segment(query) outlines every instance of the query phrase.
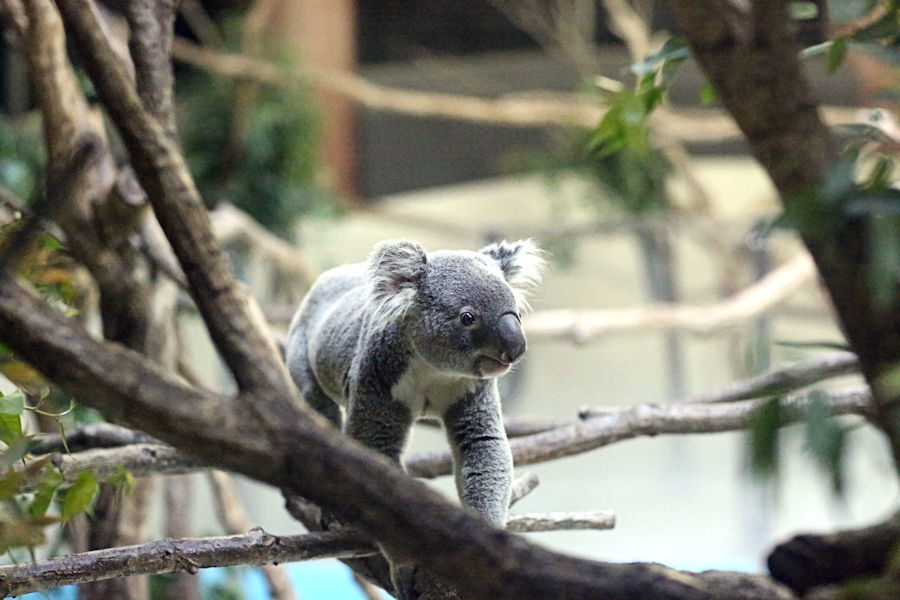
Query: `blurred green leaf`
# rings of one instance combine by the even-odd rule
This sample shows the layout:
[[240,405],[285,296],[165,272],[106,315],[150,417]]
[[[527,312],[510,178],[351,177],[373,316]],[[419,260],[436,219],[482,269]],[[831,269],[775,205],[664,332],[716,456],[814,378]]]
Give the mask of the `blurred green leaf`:
[[814,19],[819,15],[819,7],[815,2],[794,0],[788,3],[789,15],[792,20],[799,21]]
[[783,413],[779,398],[775,397],[763,402],[753,413],[749,430],[750,454],[749,458],[751,471],[755,474],[766,477],[774,475],[778,470],[779,442],[779,435],[780,427],[783,421]]
[[103,481],[119,488],[126,493],[131,489],[134,484],[135,479],[132,473],[119,464],[116,474],[110,476]]
[[0,394],[0,414],[13,415],[21,415],[24,409],[24,396],[19,390],[7,395]]
[[22,438],[21,416],[12,414],[0,414],[0,440],[10,446]]
[[99,485],[95,476],[91,471],[82,471],[78,476],[76,480],[68,489],[65,495],[61,511],[61,517],[65,522],[84,512],[88,509],[99,490]]
[[43,516],[46,512],[57,490],[64,481],[62,474],[56,469],[52,467],[47,467],[44,477],[39,486],[32,501],[28,507],[28,512],[31,517],[36,517]]
[[43,528],[43,524],[30,522],[23,520],[0,522],[0,550],[5,551],[11,548],[26,546],[33,547],[44,543],[45,539]]
[[705,79],[700,91],[700,101],[703,106],[708,106],[714,103],[717,98],[717,93],[709,80]]
[[28,453],[33,444],[31,436],[21,437],[13,442],[6,450],[0,453],[0,469],[5,470],[17,462],[23,459]]
[[837,71],[843,63],[846,56],[848,45],[848,37],[837,37],[828,49],[826,64],[828,72],[833,73]]
[[811,401],[805,420],[806,428],[806,443],[813,456],[830,477],[833,491],[839,494],[843,492],[843,481],[842,472],[845,437],[843,430],[832,416],[825,395],[820,391],[813,391],[809,394]]
[[629,65],[628,70],[635,75],[641,76],[657,72],[666,63],[680,63],[687,59],[690,55],[690,48],[688,43],[684,38],[678,37],[672,37],[656,52],[647,56],[643,61]]

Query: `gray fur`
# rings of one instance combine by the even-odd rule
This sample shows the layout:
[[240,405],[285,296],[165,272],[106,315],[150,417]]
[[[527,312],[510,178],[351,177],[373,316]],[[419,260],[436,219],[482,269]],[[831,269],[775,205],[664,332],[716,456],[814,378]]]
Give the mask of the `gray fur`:
[[520,322],[521,312],[527,307],[526,294],[539,281],[543,260],[539,251],[530,240],[493,244],[479,251],[439,251],[427,253],[415,242],[392,240],[377,244],[367,263],[339,267],[322,274],[302,303],[290,326],[286,356],[289,372],[306,400],[337,425],[341,425],[340,405],[347,408],[343,431],[399,463],[412,421],[425,416],[442,419],[453,452],[456,481],[461,501],[496,526],[505,527],[512,476],[512,459],[503,426],[496,378],[508,372],[526,349]]

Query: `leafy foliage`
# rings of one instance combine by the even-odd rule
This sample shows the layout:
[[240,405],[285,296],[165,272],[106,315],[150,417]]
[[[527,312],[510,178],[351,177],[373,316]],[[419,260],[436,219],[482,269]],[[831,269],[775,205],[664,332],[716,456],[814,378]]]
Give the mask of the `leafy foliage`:
[[[329,198],[316,184],[318,142],[317,117],[306,94],[299,90],[268,87],[260,89],[252,106],[235,106],[236,83],[197,74],[186,78],[179,96],[186,115],[183,121],[182,132],[185,154],[202,195],[211,206],[220,200],[227,200],[245,210],[273,231],[284,234],[297,217],[310,214],[327,215],[334,209]],[[247,111],[244,135],[235,131],[234,110]]]
[[648,124],[651,113],[664,99],[666,91],[676,76],[679,67],[689,55],[688,45],[682,38],[672,38],[656,53],[628,68],[638,78],[633,89],[605,91],[605,99],[609,108],[590,139],[588,153],[591,173],[617,204],[631,215],[667,208],[668,202],[665,185],[671,166],[665,156],[652,141]]

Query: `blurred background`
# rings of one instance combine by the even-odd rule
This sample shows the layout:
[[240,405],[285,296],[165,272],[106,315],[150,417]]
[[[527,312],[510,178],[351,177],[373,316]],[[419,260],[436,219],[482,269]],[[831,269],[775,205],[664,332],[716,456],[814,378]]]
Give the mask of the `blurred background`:
[[[507,1],[503,0],[294,0],[220,1],[182,0],[174,56],[182,142],[221,239],[278,337],[284,335],[289,319],[315,275],[338,264],[364,261],[375,241],[399,237],[417,240],[429,249],[478,248],[496,239],[532,238],[549,253],[549,269],[532,299],[527,360],[503,382],[506,414],[573,419],[580,409],[678,402],[789,362],[818,355],[844,342],[825,295],[804,260],[804,251],[793,232],[777,226],[779,199],[681,44],[668,42],[676,32],[663,2],[644,0]],[[532,541],[569,553],[611,561],[656,561],[681,569],[760,570],[772,544],[795,533],[861,526],[887,518],[899,505],[894,471],[884,439],[857,417],[841,418],[846,437],[839,464],[844,486],[836,493],[832,477],[808,451],[801,426],[782,430],[777,468],[766,477],[751,474],[746,433],[639,438],[525,469],[537,474],[542,482],[513,512],[613,510],[615,530],[527,534]],[[836,63],[832,52],[809,52],[808,74],[828,123],[845,130],[874,124],[890,132],[898,100],[897,46],[858,41]],[[34,195],[40,171],[39,130],[20,55],[0,45],[0,182],[24,198]],[[185,493],[177,507],[169,495],[154,494],[150,532],[163,532],[170,514],[187,507],[189,536],[222,533],[204,474],[181,478]],[[795,2],[796,36],[811,48],[871,11],[872,1]],[[364,597],[336,561],[289,565],[299,596],[307,600]],[[181,306],[180,339],[199,379],[225,390],[230,384],[196,315],[185,301]],[[279,492],[239,478],[238,491],[251,523],[277,535],[302,531],[286,512]],[[596,311],[623,324],[633,308],[660,304],[693,306],[713,324],[660,327],[643,320],[592,331],[579,324]],[[205,597],[265,598],[265,586],[253,568],[202,572]],[[446,448],[441,432],[417,425],[410,452]],[[759,296],[761,309],[736,308],[733,301],[741,292]],[[794,270],[784,286],[767,285],[767,276],[786,265]],[[649,87],[658,96],[653,114],[643,108]],[[452,482],[446,477],[433,484],[455,498]],[[165,577],[159,577],[156,594],[165,598]],[[556,310],[574,310],[560,326]],[[859,383],[849,376],[832,385]]]

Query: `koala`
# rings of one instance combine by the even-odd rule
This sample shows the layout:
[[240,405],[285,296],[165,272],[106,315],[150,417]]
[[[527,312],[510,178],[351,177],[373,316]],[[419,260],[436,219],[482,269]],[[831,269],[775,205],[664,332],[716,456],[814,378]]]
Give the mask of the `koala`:
[[306,401],[340,428],[342,421],[340,405],[346,409],[343,431],[398,463],[413,422],[421,418],[438,418],[443,424],[453,453],[456,484],[462,503],[499,528],[506,525],[512,477],[512,459],[502,420],[496,379],[509,371],[526,351],[526,340],[521,324],[521,313],[528,308],[526,295],[539,281],[544,261],[538,248],[529,240],[492,244],[478,251],[426,251],[414,241],[395,240],[378,243],[366,263],[341,266],[321,274],[305,298],[290,325],[285,356],[289,371]]

